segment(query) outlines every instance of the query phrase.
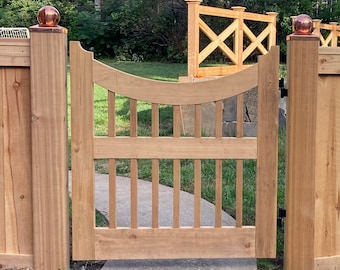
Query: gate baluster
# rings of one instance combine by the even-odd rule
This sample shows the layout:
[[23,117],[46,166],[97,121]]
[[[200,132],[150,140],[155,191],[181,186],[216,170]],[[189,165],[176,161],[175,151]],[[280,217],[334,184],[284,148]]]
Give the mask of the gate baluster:
[[[180,226],[180,191],[181,169],[181,164],[179,159],[175,159],[173,162],[173,194],[173,227],[175,228],[179,228]],[[180,113],[181,113],[179,105],[174,105],[173,108],[173,137],[175,138],[179,138],[180,136],[180,129],[181,117]]]
[[[215,227],[218,228],[222,226],[222,211],[221,213],[222,207],[222,160],[217,160],[216,158],[215,165],[215,175],[216,181],[215,186],[216,184],[215,193]],[[223,115],[222,102],[221,100],[216,102],[216,126],[215,137],[218,138],[222,138],[222,127]]]
[[[243,160],[237,160],[236,163],[236,227],[242,227],[243,203]],[[243,131],[244,113],[243,115],[244,107],[244,98],[243,94],[237,96],[237,128],[236,137],[238,138],[242,138],[243,136]]]
[[[130,223],[131,228],[137,228],[138,226],[138,189],[137,185],[138,171],[138,163],[136,158],[131,158],[130,161],[130,168],[131,186],[130,184],[131,191],[130,189],[131,195],[131,225]],[[133,99],[130,99],[130,137],[136,137],[138,136],[137,129],[137,100]]]
[[[194,226],[195,228],[199,228],[201,224],[201,212],[201,204],[200,206],[201,200],[201,160],[196,159],[195,161],[194,159]],[[201,133],[202,127],[201,120],[201,104],[196,104],[195,107],[195,138],[201,138]]]
[[[117,194],[116,193],[116,160],[114,159],[109,159],[109,227],[112,228],[116,228],[117,226],[117,219],[116,198]],[[115,137],[116,135],[116,126],[115,99],[115,93],[110,91],[108,91],[108,136],[111,137]]]
[[[159,224],[159,160],[157,159],[152,159],[152,228],[158,228]],[[152,106],[152,137],[159,137],[159,105],[153,103]]]

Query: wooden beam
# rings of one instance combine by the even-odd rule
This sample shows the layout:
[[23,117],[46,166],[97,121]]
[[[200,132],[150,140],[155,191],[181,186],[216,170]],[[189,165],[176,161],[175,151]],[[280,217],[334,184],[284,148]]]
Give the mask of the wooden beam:
[[274,258],[276,256],[277,202],[278,155],[278,116],[277,112],[278,108],[278,80],[273,79],[279,77],[279,46],[274,46],[266,56],[260,56],[258,60],[260,69],[259,74],[258,97],[258,150],[256,196],[256,257]]
[[69,252],[68,179],[67,156],[67,109],[66,68],[67,38],[66,29],[59,26],[55,27],[43,27],[42,31],[37,25],[30,28],[31,34],[31,89],[32,165],[33,199],[33,222],[34,270],[57,269],[67,269],[69,264]]
[[185,228],[160,228],[158,229],[148,228],[128,229],[130,228],[110,229],[99,228],[95,230],[96,240],[96,255],[94,259],[158,259],[203,258],[235,258],[239,257],[246,258],[254,258],[255,254],[255,227],[249,227],[238,228],[230,227],[215,228],[211,227],[193,228],[189,227]]
[[327,75],[336,74],[340,74],[340,53],[339,48],[329,47],[320,47],[319,50],[319,58],[318,73],[321,74]]
[[[314,265],[314,243],[315,221],[315,168],[317,155],[316,148],[318,141],[316,137],[316,120],[318,61],[319,37],[311,35],[289,35],[288,40],[288,82],[289,94],[288,98],[289,106],[287,126],[287,138],[288,142],[287,151],[287,170],[286,201],[287,215],[285,225],[285,265],[286,269],[313,269]],[[303,72],[300,71],[303,66]]]
[[322,257],[315,258],[314,269],[315,270],[340,270],[340,255],[336,256]]
[[79,47],[77,42],[71,42],[70,44],[71,90],[71,116],[72,146],[72,197],[73,201],[72,206],[72,218],[73,238],[72,236],[73,259],[81,260],[91,258],[94,254],[94,240],[93,233],[95,225],[94,190],[94,176],[93,145],[92,140],[93,136],[94,116],[93,102],[94,96],[92,77],[92,70],[93,54],[85,51]]
[[178,138],[160,137],[158,138],[144,137],[133,138],[129,137],[118,137],[114,138],[100,137],[94,137],[94,159],[119,158],[123,158],[168,159],[242,159],[257,159],[257,139],[249,137],[245,138],[222,138],[218,140],[214,138],[196,138],[184,137]]
[[18,267],[33,268],[33,255],[31,254],[18,254],[4,253],[0,253],[1,268],[2,267],[11,267],[15,266]]
[[1,66],[29,67],[30,65],[30,39],[0,39],[0,60]]

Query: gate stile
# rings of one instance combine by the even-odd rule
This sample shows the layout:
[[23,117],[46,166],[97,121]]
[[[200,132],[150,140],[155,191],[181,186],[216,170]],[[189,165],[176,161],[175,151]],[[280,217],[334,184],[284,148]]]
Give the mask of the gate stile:
[[[275,257],[276,249],[276,200],[277,178],[277,140],[278,122],[277,118],[278,98],[278,69],[279,51],[278,47],[273,47],[268,55],[259,57],[259,63],[239,73],[215,80],[195,83],[176,83],[162,82],[139,78],[111,68],[93,59],[93,54],[82,49],[78,42],[71,42],[70,47],[72,118],[72,149],[73,259],[147,259],[192,258],[261,257]],[[241,221],[235,226],[223,226],[221,221],[222,201],[222,159],[257,159],[256,210],[256,226],[243,226]],[[222,100],[248,91],[258,85],[258,138],[239,137],[233,138],[222,137]],[[94,163],[95,159],[109,159],[109,187],[110,193],[109,228],[95,228]],[[201,194],[201,159],[216,159],[216,198],[215,227],[201,226],[200,206]],[[129,159],[131,176],[131,216],[130,227],[118,227],[116,220],[116,159]],[[137,196],[138,159],[152,159],[152,221],[150,227],[138,227]],[[160,227],[158,217],[159,159],[173,159],[173,225],[169,227]],[[179,220],[180,165],[180,159],[194,159],[194,223],[192,227],[182,227]],[[94,97],[94,83],[108,90],[109,117],[108,137],[94,137],[94,117],[93,113]],[[115,130],[115,95],[121,95],[130,99],[130,136],[117,136]],[[139,100],[152,103],[152,136],[142,137],[137,135],[137,104]],[[201,103],[216,102],[216,137],[201,137]],[[180,137],[180,105],[196,105],[195,132],[194,137]],[[173,137],[159,137],[159,104],[173,106]],[[236,219],[241,219],[242,213],[238,213]],[[240,204],[236,208],[243,209]],[[237,203],[242,203],[242,197]]]

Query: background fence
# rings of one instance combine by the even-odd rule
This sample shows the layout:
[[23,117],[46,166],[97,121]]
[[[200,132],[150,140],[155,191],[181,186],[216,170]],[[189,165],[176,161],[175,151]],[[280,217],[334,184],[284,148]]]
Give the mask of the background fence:
[[[255,51],[259,54],[266,54],[270,48],[276,44],[276,19],[277,13],[268,11],[267,15],[245,12],[245,7],[233,7],[231,10],[200,5],[201,0],[186,0],[188,7],[188,77],[202,77],[226,75],[234,73],[244,69],[250,66],[244,63],[247,58]],[[216,49],[219,49],[229,60],[227,64],[213,67],[204,67],[200,64]],[[215,33],[216,30],[211,28],[202,17],[206,15],[211,17],[213,16],[226,19],[226,28],[219,34]],[[211,42],[204,48],[200,48],[200,34],[201,32],[208,37]],[[257,23],[260,25],[265,24],[258,33],[254,33],[247,24],[250,20],[253,25]],[[231,46],[227,46],[226,39],[231,39]]]

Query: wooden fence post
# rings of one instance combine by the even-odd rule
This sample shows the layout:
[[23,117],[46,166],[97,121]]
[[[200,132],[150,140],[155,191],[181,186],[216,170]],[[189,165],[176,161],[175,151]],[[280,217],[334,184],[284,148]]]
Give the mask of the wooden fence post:
[[329,25],[330,23],[332,30],[331,28],[331,33],[330,33],[332,36],[331,43],[331,47],[337,47],[338,45],[338,41],[337,30],[338,26],[337,28],[338,23],[336,22],[330,22]]
[[187,2],[188,8],[188,64],[188,77],[192,77],[197,76],[199,63],[198,64],[199,46],[199,10],[198,10],[200,3],[201,5],[202,0],[184,0]]
[[319,19],[313,19],[313,29],[314,27],[313,34],[314,34],[318,36],[322,35],[321,34],[320,30],[321,20]]
[[288,74],[288,84],[289,92],[288,96],[287,149],[287,171],[286,194],[286,205],[287,213],[285,231],[285,269],[291,270],[300,269],[314,269],[314,238],[315,216],[315,182],[316,146],[318,142],[316,138],[316,111],[317,95],[318,61],[319,38],[311,34],[312,24],[312,20],[306,15],[301,15],[296,18],[294,27],[295,33],[287,37],[288,53],[287,66]]
[[68,191],[67,144],[67,114],[66,110],[67,98],[66,84],[67,30],[57,25],[59,21],[59,13],[54,7],[46,6],[38,11],[39,25],[30,27],[31,37],[31,81],[32,161],[33,203],[33,236],[34,270],[59,269],[68,269],[69,261]]
[[243,29],[244,19],[244,12],[246,8],[244,7],[236,6],[231,8],[238,13],[237,21],[237,30],[235,31],[234,40],[234,52],[236,56],[237,62],[237,71],[238,71],[242,70],[243,62],[243,39],[244,33]]
[[271,48],[271,47],[276,45],[276,20],[278,13],[276,12],[266,12],[267,15],[271,16],[271,22],[269,24],[271,28],[270,35],[269,33],[268,40],[268,47],[267,45],[268,52]]

